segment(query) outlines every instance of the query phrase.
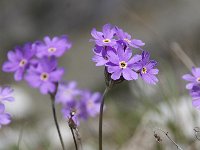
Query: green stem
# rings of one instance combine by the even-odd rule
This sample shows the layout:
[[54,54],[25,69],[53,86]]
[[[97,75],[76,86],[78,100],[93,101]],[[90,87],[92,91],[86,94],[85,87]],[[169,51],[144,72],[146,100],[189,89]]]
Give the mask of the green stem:
[[52,107],[53,116],[56,127],[59,137],[62,147],[63,150],[65,150],[64,144],[63,141],[60,130],[58,123],[57,118],[55,107],[55,94],[50,94]]
[[99,150],[102,150],[102,129],[103,117],[103,113],[104,103],[105,97],[108,92],[110,88],[108,87],[107,86],[103,94],[101,103],[100,108],[99,124]]

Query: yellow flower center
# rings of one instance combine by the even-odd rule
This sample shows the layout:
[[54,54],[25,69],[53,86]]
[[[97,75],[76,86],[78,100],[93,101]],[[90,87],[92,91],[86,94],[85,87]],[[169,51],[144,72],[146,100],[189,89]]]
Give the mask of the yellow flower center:
[[120,68],[125,69],[127,67],[127,63],[124,61],[123,61],[119,62],[119,64]]
[[147,73],[147,68],[145,67],[142,68],[142,73],[145,74]]
[[49,74],[47,73],[43,73],[40,75],[40,79],[44,81],[48,80],[49,76]]
[[129,43],[131,42],[129,39],[125,38],[124,40]]
[[52,53],[56,51],[57,49],[54,47],[50,47],[49,49],[48,47],[48,52]]
[[20,67],[22,67],[26,65],[27,61],[26,59],[22,59],[19,64]]
[[112,41],[109,39],[104,39],[103,41],[104,43],[108,43]]
[[200,82],[200,77],[199,77],[195,80],[198,82]]

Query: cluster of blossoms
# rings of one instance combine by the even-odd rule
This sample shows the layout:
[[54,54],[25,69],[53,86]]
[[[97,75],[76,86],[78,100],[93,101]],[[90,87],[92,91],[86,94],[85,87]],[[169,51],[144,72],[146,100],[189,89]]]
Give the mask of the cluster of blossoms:
[[11,115],[5,112],[5,106],[4,102],[7,101],[11,102],[14,101],[14,97],[12,96],[13,92],[13,89],[7,86],[3,87],[0,87],[0,129],[2,125],[6,125],[10,123],[11,121]]
[[[90,32],[94,39],[89,40],[95,42],[95,45],[93,49],[94,55],[92,59],[96,64],[96,66],[105,66],[107,73],[109,73],[111,79],[114,80],[124,79],[127,80],[136,80],[138,79],[138,75],[146,82],[150,84],[155,84],[159,81],[158,80],[156,76],[158,74],[159,70],[155,68],[157,64],[157,62],[153,60],[150,60],[150,56],[149,52],[142,50],[144,49],[140,48],[146,44],[140,40],[136,39],[132,39],[130,35],[121,29],[117,27],[113,27],[109,24],[105,24],[102,29],[102,33],[94,29]],[[142,53],[140,54],[133,54],[133,52],[131,48],[137,49]]]
[[190,82],[186,85],[186,89],[188,89],[193,101],[192,102],[193,106],[197,108],[198,109],[200,109],[200,68],[197,68],[193,67],[191,71],[193,73],[191,74],[185,74],[182,78],[187,81],[188,81]]
[[71,118],[74,121],[75,125],[79,125],[79,121],[80,119],[85,120],[89,118],[87,117],[92,117],[96,116],[99,112],[100,103],[101,99],[101,94],[98,92],[93,93],[87,90],[82,90],[77,88],[77,83],[74,81],[70,81],[72,82],[63,82],[59,84],[58,89],[56,96],[56,102],[62,104],[62,113],[64,117],[68,119],[69,122]]
[[57,63],[57,58],[60,57],[67,51],[71,48],[71,44],[69,41],[67,36],[55,37],[51,39],[47,36],[46,36],[43,41],[38,41],[31,43],[27,43],[23,45],[25,46],[19,47],[15,47],[14,50],[8,52],[7,56],[9,60],[5,62],[2,67],[4,72],[13,72],[14,74],[14,79],[17,81],[24,79],[29,83],[29,85],[35,88],[39,88],[42,94],[46,94],[55,92],[56,88],[56,83],[61,80],[62,77],[64,73],[64,69],[62,68],[58,68]]

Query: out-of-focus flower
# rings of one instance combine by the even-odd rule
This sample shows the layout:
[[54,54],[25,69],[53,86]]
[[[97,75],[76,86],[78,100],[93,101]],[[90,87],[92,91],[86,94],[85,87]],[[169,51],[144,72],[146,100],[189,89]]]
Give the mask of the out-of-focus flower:
[[72,81],[68,83],[60,83],[58,87],[58,90],[56,94],[56,102],[59,103],[65,104],[69,102],[74,100],[74,98],[78,97],[80,95],[81,91],[78,89],[77,88],[77,83],[78,82]]
[[93,93],[91,91],[85,90],[81,90],[76,87],[76,85],[77,85],[75,81],[70,81],[72,82],[65,82],[58,86],[58,92],[57,90],[56,100],[57,102],[61,102],[62,106],[62,113],[63,117],[67,119],[69,124],[71,123],[73,124],[74,123],[78,126],[80,122],[80,120],[86,120],[90,117],[95,117],[99,112],[100,102],[101,98],[101,94],[97,92]]
[[200,68],[198,68],[192,67],[192,71],[191,69],[192,75],[190,74],[186,74],[182,76],[184,77],[181,77],[185,80],[190,82],[186,85],[187,90],[188,89],[192,89],[195,84],[200,84]]
[[11,87],[7,86],[3,87],[0,87],[0,103],[4,101],[14,101],[13,92],[14,91]]
[[50,58],[44,57],[38,61],[38,63],[36,67],[32,67],[28,70],[26,75],[25,78],[29,85],[35,88],[40,88],[40,92],[43,94],[53,93],[55,91],[56,87],[55,83],[56,83],[61,80],[62,77],[64,73],[64,69],[60,68],[57,68],[57,62],[54,56]]
[[14,79],[17,81],[19,81],[23,79],[24,74],[26,70],[29,66],[31,60],[35,54],[35,50],[32,48],[32,44],[31,43],[27,43],[22,47],[17,47],[13,50],[15,51],[9,51],[7,55],[8,59],[9,60],[4,63],[2,68],[4,72],[14,72]]
[[124,50],[120,45],[117,50],[117,54],[112,51],[110,51],[108,52],[108,56],[109,62],[106,64],[108,69],[108,72],[112,74],[111,77],[114,80],[116,80],[119,79],[122,75],[124,79],[129,80],[134,80],[138,79],[138,75],[133,69],[134,64],[140,60],[141,60],[141,55],[136,55],[131,58],[132,54],[132,51],[129,49]]
[[190,95],[192,96],[192,102],[193,106],[197,108],[198,109],[200,109],[200,85],[194,85],[190,91]]
[[5,112],[5,108],[4,104],[0,104],[0,129],[2,125],[6,125],[10,123],[11,122],[11,118],[10,114],[6,113]]
[[96,31],[95,27],[91,32],[92,37],[93,35],[94,40],[92,39],[91,41],[95,41],[95,43],[99,46],[114,46],[116,44],[116,40],[113,38],[115,33],[115,31],[111,26],[110,24],[107,24],[103,26],[102,31],[103,32]]
[[150,60],[150,55],[147,51],[143,51],[142,56],[142,60],[138,63],[142,66],[141,67],[139,71],[141,76],[144,81],[150,84],[155,84],[159,81],[158,80],[156,76],[158,74],[159,70],[157,68],[153,68],[157,65],[157,62],[153,60]]
[[68,39],[69,38],[65,35],[64,35],[60,37],[57,37],[57,36],[50,39],[49,35],[44,38],[44,42],[39,41],[34,44],[34,48],[36,49],[37,53],[36,52],[37,57],[42,58],[40,57],[49,56],[61,57],[64,53],[70,49],[72,44],[71,43]]
[[82,97],[84,105],[85,105],[88,115],[92,117],[96,116],[99,112],[100,105],[100,101],[102,96],[99,92],[92,93],[89,91],[84,91],[82,95],[83,95]]

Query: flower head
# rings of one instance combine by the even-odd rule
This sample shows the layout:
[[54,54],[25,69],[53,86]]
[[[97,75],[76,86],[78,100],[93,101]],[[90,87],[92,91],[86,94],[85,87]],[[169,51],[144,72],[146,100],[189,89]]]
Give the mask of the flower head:
[[192,67],[192,71],[191,69],[192,74],[185,74],[182,78],[187,81],[189,81],[189,82],[186,86],[187,89],[192,89],[194,85],[200,84],[200,68],[198,68]]
[[[156,66],[157,62],[153,60],[150,60],[150,54],[142,49],[141,47],[145,45],[146,44],[142,41],[138,39],[132,39],[130,34],[129,34],[116,26],[115,28],[111,28],[111,25],[107,24],[103,26],[103,32],[99,32],[94,29],[93,29],[91,33],[91,34],[96,39],[91,41],[95,41],[95,46],[93,49],[94,55],[92,58],[93,62],[95,62],[97,67],[98,66],[105,66],[105,73],[106,85],[109,86],[111,82],[109,81],[116,80],[112,83],[116,84],[120,83],[125,80],[134,80],[138,79],[138,74],[140,74],[142,78],[143,79],[148,83],[153,84],[157,84],[158,80],[156,76],[158,74],[159,70],[154,68]],[[131,48],[139,49],[142,50],[142,57],[140,53],[138,54],[134,54],[134,56]],[[106,40],[106,43],[103,41]]]
[[91,41],[95,41],[96,45],[101,46],[114,46],[116,44],[116,40],[113,38],[115,33],[115,31],[112,27],[111,29],[111,25],[109,24],[107,24],[103,26],[102,31],[103,32],[96,31],[95,27],[91,32],[92,37],[93,35],[94,40],[92,39]]
[[71,43],[68,39],[68,37],[64,35],[65,36],[57,37],[53,37],[53,39],[50,39],[49,35],[44,38],[44,42],[39,41],[34,44],[34,48],[36,49],[37,53],[36,52],[37,57],[42,58],[40,57],[49,56],[47,57],[51,56],[60,57],[67,51],[71,48]]
[[142,60],[137,64],[141,66],[140,67],[139,72],[141,76],[144,81],[150,84],[155,84],[159,81],[158,80],[156,76],[158,74],[159,70],[157,68],[153,68],[157,65],[157,62],[153,60],[150,60],[150,56],[149,52],[145,51],[143,51],[142,56]]
[[62,114],[68,121],[69,125],[74,123],[78,126],[80,122],[80,120],[85,120],[89,118],[90,117],[94,117],[99,113],[99,109],[100,105],[101,94],[97,92],[95,93],[93,93],[87,90],[81,90],[76,87],[76,85],[77,85],[75,81],[72,81],[67,84],[65,81],[64,84],[60,84],[58,88],[58,93],[56,96],[57,100],[55,101],[60,102],[61,102],[62,106]]
[[124,79],[129,80],[136,80],[138,78],[138,74],[134,71],[133,72],[134,64],[136,64],[140,59],[141,61],[141,55],[134,55],[131,59],[132,53],[133,52],[129,49],[124,50],[123,47],[119,46],[117,50],[117,53],[112,52],[114,51],[110,51],[108,52],[108,56],[109,62],[105,65],[107,65],[107,68],[108,72],[112,74],[111,77],[114,80],[116,80],[119,79],[122,75]]
[[29,67],[31,60],[35,54],[35,50],[32,48],[32,44],[31,43],[27,43],[22,47],[17,47],[13,50],[15,51],[9,51],[7,55],[8,59],[3,65],[2,69],[6,72],[14,72],[14,78],[17,82],[18,81],[22,80],[25,72],[28,67]]
[[11,118],[10,114],[6,113],[5,112],[5,106],[2,104],[0,104],[0,129],[2,125],[6,125],[10,123],[11,122]]
[[60,81],[64,73],[64,69],[60,68],[57,68],[57,62],[54,56],[50,58],[45,57],[38,60],[38,63],[36,67],[32,67],[27,71],[27,75],[25,77],[26,80],[30,85],[31,86],[35,88],[40,88],[40,92],[43,94],[53,93],[55,91],[56,87],[55,83],[56,84],[59,80]]

